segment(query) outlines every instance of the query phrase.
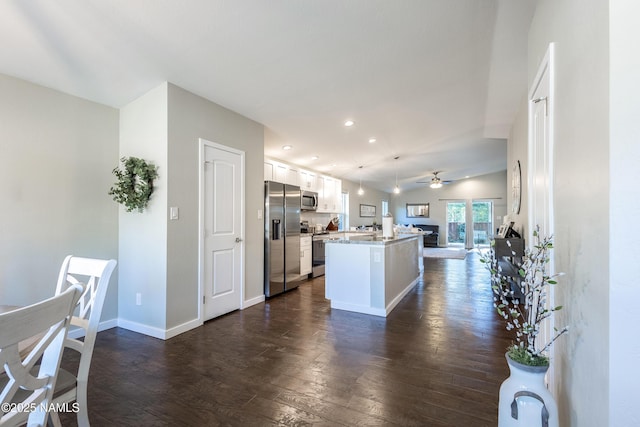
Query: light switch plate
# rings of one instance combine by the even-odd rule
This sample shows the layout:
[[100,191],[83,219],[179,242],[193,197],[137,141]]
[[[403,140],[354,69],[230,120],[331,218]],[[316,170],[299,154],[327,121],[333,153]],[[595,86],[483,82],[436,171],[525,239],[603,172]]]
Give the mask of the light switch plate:
[[170,207],[170,220],[175,220],[179,219],[179,208],[177,207]]

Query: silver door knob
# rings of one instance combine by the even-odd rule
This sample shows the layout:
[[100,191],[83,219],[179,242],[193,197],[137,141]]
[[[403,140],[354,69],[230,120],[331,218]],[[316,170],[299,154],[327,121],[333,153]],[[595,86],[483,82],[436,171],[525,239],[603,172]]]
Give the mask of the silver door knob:
[[238,243],[242,241],[242,239],[238,237],[235,239],[236,244],[237,243]]

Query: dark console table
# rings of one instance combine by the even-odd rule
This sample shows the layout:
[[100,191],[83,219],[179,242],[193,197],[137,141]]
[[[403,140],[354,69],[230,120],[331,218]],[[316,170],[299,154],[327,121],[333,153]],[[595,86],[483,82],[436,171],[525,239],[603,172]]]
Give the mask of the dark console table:
[[[522,300],[523,295],[521,291],[520,284],[521,278],[518,272],[524,253],[525,242],[523,238],[495,238],[494,252],[503,276],[506,276],[509,283],[514,294],[514,298]],[[509,241],[510,245],[506,243]]]

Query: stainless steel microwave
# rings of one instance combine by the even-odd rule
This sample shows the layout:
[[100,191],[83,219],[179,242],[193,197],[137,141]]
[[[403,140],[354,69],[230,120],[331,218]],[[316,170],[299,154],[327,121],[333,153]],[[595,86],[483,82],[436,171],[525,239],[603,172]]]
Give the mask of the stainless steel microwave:
[[318,193],[310,191],[301,190],[301,211],[316,211],[318,206]]

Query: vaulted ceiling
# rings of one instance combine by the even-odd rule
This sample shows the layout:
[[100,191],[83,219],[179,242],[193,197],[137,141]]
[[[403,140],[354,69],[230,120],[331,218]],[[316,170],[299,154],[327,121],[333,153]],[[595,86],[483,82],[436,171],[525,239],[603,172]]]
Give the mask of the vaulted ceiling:
[[[110,106],[120,108],[166,80],[265,125],[265,155],[270,156],[391,192],[397,175],[403,189],[416,188],[437,169],[444,180],[456,180],[506,169],[506,139],[516,112],[527,92],[526,62],[527,34],[536,0],[256,0],[93,0],[27,1],[9,0],[0,2],[0,72]],[[350,127],[343,126],[348,118],[356,123]],[[283,145],[291,145],[293,149],[284,152]]]

